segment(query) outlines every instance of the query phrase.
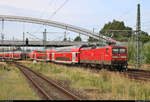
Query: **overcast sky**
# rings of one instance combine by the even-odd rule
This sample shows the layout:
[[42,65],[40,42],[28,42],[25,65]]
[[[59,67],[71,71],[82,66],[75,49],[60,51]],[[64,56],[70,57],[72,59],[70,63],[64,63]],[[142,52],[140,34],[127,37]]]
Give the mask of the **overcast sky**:
[[[150,5],[150,0],[68,0],[68,1],[64,6],[64,7],[59,10],[53,17],[51,17],[54,12],[66,1],[64,0],[1,0],[0,3],[0,15],[9,15],[24,16],[29,17],[40,18],[58,21],[61,22],[74,25],[92,30],[94,27],[97,32],[102,28],[104,24],[115,19],[120,21],[124,21],[126,26],[129,26],[135,29],[136,24],[137,4],[140,3],[141,5],[141,15],[142,29],[150,34],[150,8],[149,3]],[[15,36],[15,38],[19,38],[23,36],[20,33],[24,32],[22,31],[29,32],[42,32],[45,27],[40,25],[23,23],[9,22],[5,22],[5,26],[4,31],[6,37],[8,38],[12,38],[12,36]],[[49,31],[53,32],[54,31],[63,32],[63,30],[57,29],[55,29],[51,27],[46,27]],[[56,36],[55,37],[57,37],[52,40],[58,39],[63,37],[62,33],[61,35]],[[49,35],[49,39],[53,37],[54,37],[54,36]],[[39,37],[42,37],[41,33],[40,35],[39,33]],[[72,37],[75,37],[76,35],[72,35]],[[75,33],[69,32],[73,34]]]

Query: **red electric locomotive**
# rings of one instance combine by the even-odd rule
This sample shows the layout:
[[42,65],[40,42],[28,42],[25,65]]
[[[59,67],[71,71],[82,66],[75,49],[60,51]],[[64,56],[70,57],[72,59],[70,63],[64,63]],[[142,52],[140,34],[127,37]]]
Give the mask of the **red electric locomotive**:
[[92,64],[91,65],[93,64],[98,66],[102,65],[101,66],[105,67],[114,68],[112,69],[116,68],[120,70],[125,69],[127,69],[127,48],[122,46],[108,46],[102,47],[93,46],[89,47],[84,47],[80,49],[80,59],[79,57],[80,63]]

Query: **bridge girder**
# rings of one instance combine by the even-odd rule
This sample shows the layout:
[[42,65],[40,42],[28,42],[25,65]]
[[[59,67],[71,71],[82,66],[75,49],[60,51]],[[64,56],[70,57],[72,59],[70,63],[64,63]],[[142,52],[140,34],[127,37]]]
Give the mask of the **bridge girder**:
[[99,38],[104,42],[106,43],[109,42],[113,42],[118,43],[118,42],[114,40],[109,37],[108,37],[101,35],[97,34],[99,33],[94,33],[91,31],[83,28],[68,24],[62,23],[56,21],[41,19],[29,17],[18,16],[6,15],[0,15],[0,20],[3,21],[10,21],[23,22],[32,23],[45,25],[59,28],[71,31],[82,34],[88,36],[92,37],[96,39],[100,39]]

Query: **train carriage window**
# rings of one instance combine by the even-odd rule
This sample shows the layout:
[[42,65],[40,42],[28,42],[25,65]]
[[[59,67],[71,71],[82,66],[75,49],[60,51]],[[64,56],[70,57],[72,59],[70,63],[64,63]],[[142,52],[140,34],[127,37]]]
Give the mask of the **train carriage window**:
[[107,47],[106,49],[106,53],[108,54],[109,53],[109,49]]

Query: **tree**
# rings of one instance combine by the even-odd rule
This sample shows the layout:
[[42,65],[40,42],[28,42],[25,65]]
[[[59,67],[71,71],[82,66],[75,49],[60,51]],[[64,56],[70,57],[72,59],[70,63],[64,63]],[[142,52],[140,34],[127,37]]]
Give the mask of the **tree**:
[[150,37],[148,36],[142,35],[141,38],[141,42],[144,43],[148,43],[146,42],[150,41]]
[[67,38],[64,38],[63,41],[67,41]]
[[92,37],[89,37],[88,42],[98,42],[98,40]]
[[128,52],[127,51],[128,55],[128,59],[130,62],[134,62],[134,58],[135,48],[133,40],[133,37],[131,37],[128,42],[128,46],[127,50]]
[[145,57],[145,61],[146,63],[150,63],[150,42],[149,42],[147,43],[146,43],[143,49],[143,54]]
[[[100,33],[106,36],[111,37],[112,35],[112,38],[118,41],[128,41],[128,38],[132,38],[131,37],[133,34],[135,38],[136,34],[135,36],[131,27],[125,26],[124,22],[122,21],[113,20],[112,22],[109,22],[106,24],[104,26],[100,31]],[[143,42],[141,43],[145,43],[149,41],[150,41],[150,37],[147,32],[141,31],[141,35],[140,39],[141,38],[140,40]]]
[[79,36],[78,36],[73,40],[78,42],[83,40],[81,38],[80,36]]
[[150,41],[150,37],[147,32],[141,31],[141,42],[144,43],[148,43],[146,42]]
[[[132,33],[132,28],[127,26],[126,27],[123,21],[118,21],[114,20],[111,22],[109,22],[106,24],[104,26],[100,31],[100,33],[106,36],[112,37],[110,36],[114,35],[113,36],[112,38],[119,41],[125,41],[129,38],[127,37],[131,37]],[[120,31],[122,30],[123,30],[125,31]],[[117,31],[118,29],[119,31]]]

